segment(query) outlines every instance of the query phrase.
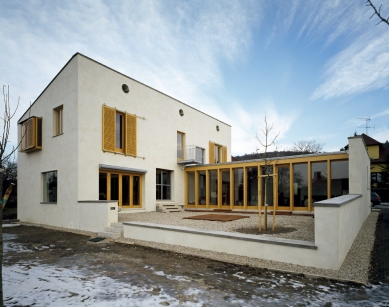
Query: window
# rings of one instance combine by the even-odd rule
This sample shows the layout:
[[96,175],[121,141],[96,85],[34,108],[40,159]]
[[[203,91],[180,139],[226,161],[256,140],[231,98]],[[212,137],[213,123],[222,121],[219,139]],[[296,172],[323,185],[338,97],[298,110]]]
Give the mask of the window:
[[100,170],[99,175],[99,200],[117,200],[120,207],[127,208],[142,208],[142,176],[136,173],[122,172],[115,172]]
[[54,136],[60,135],[63,134],[63,106],[61,106],[54,109]]
[[30,118],[19,124],[19,135],[20,145],[19,150],[22,152],[29,152],[42,149],[42,118],[30,117]]
[[227,147],[225,146],[219,145],[215,143],[211,142],[209,142],[209,164],[220,163],[227,162]]
[[49,171],[51,172],[47,172],[43,173],[43,202],[49,202],[56,203],[57,201],[57,171]]
[[371,175],[371,182],[372,184],[379,183],[383,182],[382,178],[381,173],[377,172],[372,172]]
[[185,138],[185,134],[181,132],[177,132],[177,159],[184,159],[184,154]]
[[123,153],[127,155],[136,156],[137,152],[137,127],[136,116],[130,114],[125,112],[120,112],[113,108],[103,105],[103,136],[102,147],[103,151],[112,152],[116,152]]
[[156,199],[159,200],[170,200],[171,198],[171,171],[158,169],[156,171]]

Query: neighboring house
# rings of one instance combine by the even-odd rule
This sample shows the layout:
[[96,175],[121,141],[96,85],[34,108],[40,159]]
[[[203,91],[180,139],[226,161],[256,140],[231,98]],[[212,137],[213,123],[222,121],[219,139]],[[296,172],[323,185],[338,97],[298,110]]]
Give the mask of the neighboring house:
[[231,129],[229,125],[81,54],[77,53],[66,64],[18,121],[21,144],[18,160],[18,216],[21,221],[78,229],[92,229],[93,220],[87,221],[89,213],[98,208],[97,204],[104,202],[114,204],[109,210],[115,210],[115,204],[123,210],[131,212],[144,211],[156,211],[156,203],[184,204],[184,165],[230,162],[231,152]]
[[371,158],[371,183],[372,187],[378,187],[383,183],[383,179],[381,175],[383,165],[385,161],[385,156],[389,154],[389,149],[387,146],[387,144],[381,143],[365,134],[362,134],[362,137],[366,145],[367,150],[370,158]]

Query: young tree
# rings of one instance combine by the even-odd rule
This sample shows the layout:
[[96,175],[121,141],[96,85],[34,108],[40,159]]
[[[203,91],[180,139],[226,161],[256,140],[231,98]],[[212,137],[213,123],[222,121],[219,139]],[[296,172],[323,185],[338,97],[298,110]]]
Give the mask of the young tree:
[[322,151],[324,144],[325,143],[319,143],[314,140],[303,140],[295,142],[294,141],[294,145],[290,150],[292,151],[306,153],[317,153]]
[[[260,137],[256,133],[256,139],[260,144],[262,148],[257,148],[257,151],[262,151],[263,155],[262,159],[263,159],[264,163],[263,170],[263,175],[259,175],[259,178],[265,178],[264,191],[264,200],[265,210],[264,215],[265,219],[264,224],[264,229],[267,230],[267,189],[268,181],[269,177],[275,176],[272,171],[273,169],[272,165],[276,163],[275,159],[268,156],[268,151],[270,147],[274,147],[274,151],[277,152],[279,148],[276,142],[280,132],[276,133],[273,132],[273,123],[271,124],[268,123],[266,115],[265,114],[264,122],[264,126],[261,130],[265,140],[263,142]],[[259,216],[258,223],[259,231],[261,231],[261,212],[259,200],[258,202],[258,208]],[[275,207],[273,210],[273,225],[272,227],[274,232],[275,212]]]
[[[3,106],[4,110],[3,117],[0,117],[3,123],[3,130],[0,134],[0,181],[1,191],[3,191],[4,165],[8,163],[15,152],[19,146],[13,146],[11,150],[7,148],[9,141],[9,136],[11,127],[11,123],[13,118],[14,117],[19,105],[20,98],[18,98],[17,104],[13,112],[11,109],[9,86],[3,85]],[[2,273],[3,247],[2,229],[2,225],[0,222],[0,243],[1,247],[0,256],[0,306],[3,307],[3,296]],[[3,213],[2,206],[0,206],[0,216],[2,220]]]

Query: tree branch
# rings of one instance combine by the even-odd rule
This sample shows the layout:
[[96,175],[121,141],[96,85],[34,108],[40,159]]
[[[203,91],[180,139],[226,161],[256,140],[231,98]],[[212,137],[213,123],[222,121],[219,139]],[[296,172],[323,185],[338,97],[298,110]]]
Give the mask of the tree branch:
[[381,11],[382,3],[377,11],[376,7],[372,4],[371,0],[367,0],[366,2],[366,6],[371,6],[374,10],[374,12],[369,19],[370,19],[375,15],[377,15],[379,19],[382,19],[375,25],[381,24],[379,23],[383,22],[389,25],[389,16],[386,20],[381,14]]

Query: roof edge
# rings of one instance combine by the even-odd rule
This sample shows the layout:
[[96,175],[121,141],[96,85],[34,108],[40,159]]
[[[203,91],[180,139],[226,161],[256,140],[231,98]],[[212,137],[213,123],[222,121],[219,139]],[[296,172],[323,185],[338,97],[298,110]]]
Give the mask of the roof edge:
[[82,55],[78,52],[74,54],[69,60],[61,69],[49,83],[39,95],[34,101],[27,109],[20,118],[19,117],[18,124],[19,124],[21,120],[25,115],[31,108],[36,102],[43,94],[47,89],[59,75],[65,68],[77,55]]

